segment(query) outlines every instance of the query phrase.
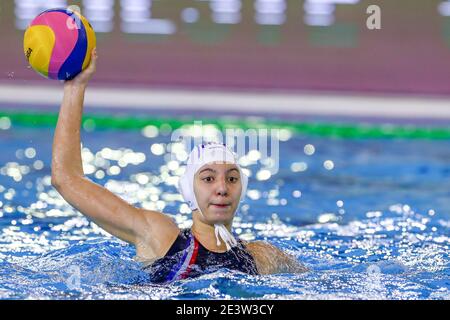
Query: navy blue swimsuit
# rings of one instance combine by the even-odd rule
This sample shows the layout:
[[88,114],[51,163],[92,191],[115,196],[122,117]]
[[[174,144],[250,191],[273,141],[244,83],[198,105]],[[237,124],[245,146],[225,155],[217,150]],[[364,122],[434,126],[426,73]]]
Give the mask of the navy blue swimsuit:
[[254,275],[258,274],[255,261],[245,248],[241,240],[238,240],[238,245],[223,253],[217,253],[210,251],[203,246],[198,241],[193,235],[190,229],[183,229],[165,256],[157,260],[152,264],[144,268],[150,274],[151,282],[162,283],[182,279],[196,277],[206,273],[210,273],[222,268],[235,270]]

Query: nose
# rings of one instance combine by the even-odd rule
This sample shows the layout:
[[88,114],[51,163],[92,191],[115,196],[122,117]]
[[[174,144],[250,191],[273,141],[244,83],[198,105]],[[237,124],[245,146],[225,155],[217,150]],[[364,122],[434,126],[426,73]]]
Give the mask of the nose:
[[228,189],[226,181],[226,179],[224,178],[220,179],[218,179],[217,185],[216,194],[222,196],[227,196],[228,194]]

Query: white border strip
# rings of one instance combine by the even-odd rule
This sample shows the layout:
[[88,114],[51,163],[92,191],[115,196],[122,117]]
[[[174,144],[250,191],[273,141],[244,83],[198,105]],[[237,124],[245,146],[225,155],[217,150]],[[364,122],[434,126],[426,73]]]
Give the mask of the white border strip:
[[[85,105],[91,107],[151,109],[184,110],[202,110],[207,111],[281,114],[341,116],[356,117],[404,118],[411,119],[425,118],[432,119],[450,119],[450,99],[442,98],[396,97],[360,96],[329,94],[297,94],[277,92],[242,92],[204,91],[165,89],[137,89],[89,87],[86,94]],[[61,102],[63,91],[63,87],[0,85],[0,104],[4,103],[29,105],[58,106]]]

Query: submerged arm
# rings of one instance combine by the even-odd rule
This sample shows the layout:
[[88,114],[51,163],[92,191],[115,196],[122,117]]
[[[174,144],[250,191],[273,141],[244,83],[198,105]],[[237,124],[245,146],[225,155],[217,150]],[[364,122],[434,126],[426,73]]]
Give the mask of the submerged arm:
[[301,273],[306,272],[309,270],[300,263],[292,256],[287,254],[276,247],[266,242],[262,241],[256,241],[254,242],[247,243],[246,247],[255,260],[259,274],[291,273]]

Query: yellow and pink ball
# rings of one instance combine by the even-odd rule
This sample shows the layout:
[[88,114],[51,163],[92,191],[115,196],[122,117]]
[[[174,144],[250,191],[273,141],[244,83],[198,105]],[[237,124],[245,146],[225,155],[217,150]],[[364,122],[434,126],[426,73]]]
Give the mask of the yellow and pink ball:
[[27,59],[32,68],[46,78],[61,80],[68,80],[72,79],[89,65],[91,57],[91,51],[96,45],[96,38],[95,33],[92,27],[85,17],[75,11],[63,9],[52,9],[43,12],[32,21],[26,31],[24,37],[24,52]]

